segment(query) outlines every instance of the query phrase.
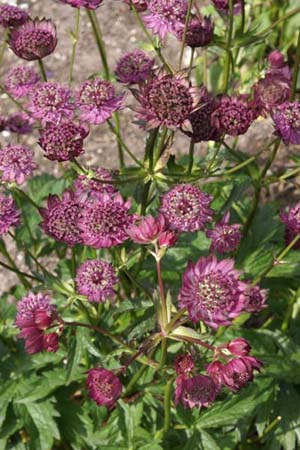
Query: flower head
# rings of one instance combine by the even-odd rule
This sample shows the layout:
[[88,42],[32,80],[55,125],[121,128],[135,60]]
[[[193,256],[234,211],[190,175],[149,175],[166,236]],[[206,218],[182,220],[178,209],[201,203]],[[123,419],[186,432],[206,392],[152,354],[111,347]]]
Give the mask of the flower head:
[[125,202],[119,193],[112,196],[107,194],[102,194],[97,197],[97,199],[90,199],[87,203],[83,204],[82,215],[79,220],[78,225],[81,231],[81,237],[84,244],[96,248],[107,248],[118,245],[129,238],[126,231],[133,222],[134,216],[129,214],[129,210],[131,205],[130,201]]
[[256,313],[261,311],[267,307],[268,305],[266,304],[268,291],[266,289],[262,289],[258,286],[257,286],[250,288],[246,293],[246,301],[244,309],[244,311],[251,313]]
[[289,100],[291,89],[291,82],[284,77],[277,75],[267,75],[266,77],[260,80],[255,84],[253,88],[254,94],[254,98],[258,105],[260,109],[264,112],[269,112],[279,105]]
[[108,261],[97,259],[99,260],[89,260],[80,265],[77,271],[75,279],[78,293],[87,296],[88,300],[92,302],[104,302],[109,299],[113,300],[115,296],[115,291],[114,286],[117,284],[118,280],[113,267]]
[[9,37],[9,45],[13,52],[19,57],[26,60],[39,60],[53,53],[57,44],[57,38],[55,26],[51,20],[37,18],[33,20],[29,19],[22,25],[11,30]]
[[21,111],[22,112],[17,112],[12,114],[7,118],[6,129],[14,133],[16,133],[21,135],[30,134],[32,131],[32,126],[34,122],[26,113]]
[[25,340],[25,349],[30,355],[44,350],[49,351],[56,351],[58,347],[58,336],[54,339],[50,337],[53,333],[47,336],[45,332],[48,328],[52,327],[57,320],[58,317],[56,307],[50,304],[50,300],[49,296],[40,293],[34,294],[30,292],[28,295],[18,302],[17,307],[16,326],[21,330],[20,337]]
[[251,105],[244,96],[235,97],[223,96],[219,99],[219,103],[211,117],[211,125],[216,128],[223,134],[227,134],[231,136],[237,136],[246,133],[255,118],[255,115]]
[[164,217],[161,214],[157,217],[149,216],[144,217],[140,217],[137,222],[138,223],[133,224],[127,229],[127,233],[132,240],[137,243],[142,244],[148,244],[157,241],[161,233],[166,229],[166,225]]
[[19,7],[7,4],[4,4],[0,5],[0,25],[6,28],[13,27],[17,27],[21,25],[26,22],[29,18],[29,16],[27,12],[20,8]]
[[275,108],[272,112],[272,118],[274,122],[276,133],[283,141],[286,145],[293,144],[300,144],[300,102],[287,102],[282,104]]
[[234,269],[234,261],[230,259],[219,261],[212,255],[207,257],[201,257],[195,264],[190,261],[183,275],[183,280],[179,295],[179,304],[181,308],[187,308],[190,319],[194,322],[202,321],[213,328],[216,328],[222,325],[229,325],[234,318],[240,315],[244,309],[246,284],[240,281],[240,272]]
[[[111,195],[117,193],[116,189],[113,184],[110,184],[109,181],[112,181],[112,173],[104,168],[100,167],[95,169],[94,170],[94,177],[90,178],[89,176],[83,175],[79,175],[76,179],[74,183],[75,194],[81,202],[85,201],[90,197],[96,198],[100,196],[105,193]],[[96,180],[98,179],[104,181],[108,182],[100,182]]]
[[49,160],[64,161],[72,160],[84,152],[83,145],[84,138],[88,135],[89,131],[87,128],[70,121],[64,122],[57,125],[51,124],[45,129],[41,131],[39,142],[39,145],[43,148],[45,155]]
[[6,91],[16,98],[20,98],[28,95],[40,80],[40,78],[35,69],[29,66],[19,65],[20,66],[13,67],[7,74],[4,82]]
[[253,374],[254,370],[260,370],[263,365],[261,361],[251,356],[242,356],[237,358],[233,358],[229,361],[227,363],[223,363],[217,360],[208,365],[207,372],[218,386],[224,385],[234,392],[236,392],[245,386],[251,381],[253,380]]
[[202,407],[207,407],[211,405],[214,401],[218,392],[217,387],[214,382],[210,377],[203,375],[199,375],[189,378],[185,375],[181,375],[177,378],[176,383],[175,402],[176,406],[180,401],[185,408]]
[[93,10],[99,7],[103,0],[59,0],[61,3],[68,4],[73,7],[78,8],[84,7],[85,8]]
[[280,218],[287,228],[296,234],[300,232],[300,201],[293,206],[288,208],[286,212],[285,208],[280,211]]
[[195,364],[193,359],[191,355],[187,353],[185,354],[181,354],[177,356],[174,362],[175,370],[178,375],[181,375],[186,374],[190,372],[194,369]]
[[168,32],[175,33],[178,29],[182,23],[184,23],[187,10],[187,0],[149,0],[148,3],[147,15],[144,16],[143,19],[146,26],[151,29],[154,34],[158,34],[161,39],[165,37]]
[[12,226],[17,226],[20,222],[20,211],[18,210],[12,197],[0,193],[0,236],[8,232],[9,228]]
[[270,53],[268,57],[268,61],[272,69],[273,68],[280,68],[284,66],[285,64],[285,59],[283,54],[277,49],[276,49]]
[[54,82],[44,82],[46,83],[41,83],[30,93],[30,103],[28,107],[34,118],[41,120],[42,124],[45,126],[49,123],[58,124],[63,120],[72,119],[74,112],[74,105],[71,101],[71,92],[69,88],[58,83]]
[[122,386],[120,381],[118,377],[112,372],[106,369],[102,368],[95,368],[88,371],[88,376],[86,382],[87,387],[89,392],[89,396],[100,406],[105,406],[109,409],[113,408],[116,402],[120,398],[122,391]]
[[149,0],[124,0],[122,1],[132,7],[132,5],[135,7],[136,11],[141,12],[143,12],[147,10],[147,1]]
[[228,253],[234,251],[237,247],[242,237],[241,230],[240,232],[241,224],[229,224],[230,217],[230,213],[228,211],[219,223],[216,224],[214,229],[206,231],[207,236],[212,240],[210,248],[211,251],[217,251],[220,253]]
[[[213,3],[215,8],[217,9],[219,13],[226,15],[230,14],[229,13],[229,0],[212,0]],[[233,0],[233,10],[234,14],[239,14],[241,10],[242,2],[242,0]]]
[[164,215],[170,229],[178,231],[196,231],[204,228],[206,223],[212,220],[212,211],[210,208],[210,204],[212,200],[211,196],[203,192],[198,188],[190,184],[181,184],[174,187],[162,196],[161,200],[160,213]]
[[119,82],[129,84],[140,83],[146,80],[150,76],[154,63],[154,59],[147,55],[144,51],[137,49],[122,55],[117,64],[115,72],[116,77]]
[[49,195],[47,203],[47,208],[40,208],[40,213],[43,219],[42,223],[40,225],[44,232],[58,241],[62,241],[71,247],[81,242],[80,233],[77,223],[81,213],[81,208],[72,191],[65,191],[61,200],[57,195]]
[[190,114],[188,118],[191,124],[191,130],[182,130],[194,143],[211,140],[216,141],[220,138],[222,134],[220,130],[212,126],[211,121],[211,116],[217,107],[218,103],[214,97],[210,95],[205,87],[200,88],[200,97],[199,102],[201,106],[195,111]]
[[91,124],[100,124],[111,118],[113,113],[121,108],[123,103],[124,95],[116,95],[113,84],[108,81],[102,80],[98,78],[87,80],[81,85],[76,94],[76,105],[78,109],[82,120],[84,120]]
[[37,168],[37,166],[33,159],[34,155],[31,149],[28,148],[23,145],[8,145],[4,148],[0,149],[0,170],[1,174],[0,179],[7,182],[14,182],[18,184],[22,184],[28,177],[32,175],[33,171]]
[[176,75],[164,74],[155,76],[148,80],[141,86],[139,91],[132,91],[140,104],[137,110],[138,114],[137,117],[143,126],[149,129],[155,128],[161,125],[174,130],[180,127],[184,128],[187,122],[189,125],[188,117],[196,107],[199,101],[199,90],[191,87],[188,80],[181,73]]
[[[213,37],[214,26],[209,16],[204,16],[203,18],[193,17],[189,22],[185,38],[185,44],[191,48],[204,47],[210,43]],[[185,25],[183,22],[181,26],[178,30],[176,34],[179,40],[183,41],[184,35]]]

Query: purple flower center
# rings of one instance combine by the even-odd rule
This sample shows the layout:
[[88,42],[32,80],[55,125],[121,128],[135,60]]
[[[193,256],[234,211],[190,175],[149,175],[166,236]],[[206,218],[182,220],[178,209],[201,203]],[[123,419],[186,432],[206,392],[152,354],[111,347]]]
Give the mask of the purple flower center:
[[46,31],[46,30],[33,29],[31,30],[22,30],[22,33],[20,33],[16,41],[16,47],[17,51],[21,52],[26,51],[27,53],[32,52],[34,53],[37,47],[47,49],[52,46],[53,42],[53,37],[52,33]]
[[232,279],[228,276],[221,273],[212,273],[214,274],[202,275],[198,283],[197,295],[197,299],[200,303],[208,312],[213,313],[221,308],[224,309],[228,308],[228,306],[232,292]]
[[80,93],[80,101],[82,104],[89,105],[91,104],[99,107],[106,104],[108,100],[114,97],[114,89],[112,85],[108,82],[104,81],[97,81],[99,82],[89,83],[89,82],[84,85]]
[[172,77],[167,76],[159,80],[155,80],[148,88],[146,92],[147,102],[150,108],[159,119],[165,123],[180,124],[188,115],[192,111],[193,105],[193,99],[187,87]]
[[173,22],[175,21],[184,22],[187,9],[186,1],[170,0],[152,0],[148,7],[152,13],[164,18],[168,21]]

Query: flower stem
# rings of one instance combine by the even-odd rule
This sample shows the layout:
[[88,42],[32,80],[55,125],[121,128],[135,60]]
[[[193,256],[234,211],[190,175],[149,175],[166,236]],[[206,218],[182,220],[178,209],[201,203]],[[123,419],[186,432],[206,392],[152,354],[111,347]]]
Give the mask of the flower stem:
[[263,271],[257,278],[255,278],[251,285],[254,286],[260,282],[262,278],[263,278],[272,270],[274,266],[280,263],[283,259],[289,252],[300,239],[300,233],[294,237],[294,238],[288,245],[274,260],[270,266]]
[[12,267],[0,261],[0,266],[1,266],[17,274],[17,275],[21,275],[28,278],[36,281],[40,282],[43,281],[35,276],[29,274],[25,272],[21,271],[18,269],[14,267]]
[[[156,265],[159,288],[159,289],[161,301],[162,313],[161,321],[162,320],[161,326],[164,331],[168,323],[167,306],[166,299],[163,282],[162,275],[161,265],[161,261],[160,259],[156,259]],[[158,249],[155,245],[156,254],[158,253]]]
[[44,65],[42,60],[40,59],[38,59],[38,63],[40,71],[42,78],[43,81],[46,82],[47,82],[47,77]]
[[86,9],[87,14],[91,24],[96,43],[98,48],[102,63],[105,77],[106,81],[110,79],[110,75],[105,48],[103,39],[101,31],[97,17],[95,11],[88,9]]
[[187,170],[187,175],[191,175],[193,167],[194,161],[194,149],[195,145],[194,142],[191,141],[190,143],[189,150],[189,162]]
[[168,431],[169,431],[171,419],[171,398],[172,390],[173,378],[166,383],[164,394],[164,428],[163,430],[165,435]]
[[286,20],[295,15],[299,13],[300,13],[300,9],[299,7],[294,9],[289,12],[284,16],[274,22],[269,26],[255,36],[258,38],[262,38],[268,33],[275,27]]
[[173,338],[177,340],[189,342],[197,344],[206,348],[212,351],[215,351],[215,347],[199,339],[187,336],[184,336],[174,333],[170,335],[170,338]]
[[[131,348],[131,347],[124,342],[121,338],[115,335],[114,335],[107,330],[101,327],[82,322],[72,321],[73,322],[65,321],[64,322],[65,325],[74,326],[78,326],[90,329],[106,336],[116,343],[121,345],[127,350],[133,353],[136,353],[136,349]],[[144,364],[145,364],[154,368],[157,368],[158,365],[157,362],[145,356],[140,356],[136,358],[136,359]]]
[[293,101],[295,97],[297,86],[299,72],[300,60],[300,31],[299,29],[298,36],[297,47],[296,51],[294,69],[292,83],[292,87],[291,92],[290,101]]
[[20,281],[26,289],[31,288],[31,284],[27,281],[23,274],[21,274],[14,261],[7,250],[5,243],[3,239],[0,239],[0,252],[3,256],[10,264],[14,271],[18,277]]
[[26,113],[30,115],[31,113],[19,102],[8,92],[7,92],[2,84],[0,84],[0,91],[2,91],[2,93],[6,94],[11,101],[20,109]]
[[230,75],[230,69],[232,57],[231,50],[231,46],[232,40],[234,16],[233,11],[233,0],[229,0],[229,14],[228,35],[226,47],[226,51],[225,70],[225,75],[224,79],[223,92],[227,93],[229,85]]
[[107,120],[108,125],[111,130],[115,135],[116,136],[118,141],[122,147],[128,154],[136,163],[138,165],[141,167],[144,167],[142,163],[138,160],[130,150],[123,140],[118,131],[116,127],[112,124],[110,120]]
[[7,29],[5,29],[3,38],[3,42],[1,47],[0,50],[0,66],[1,66],[5,52],[5,51],[7,47],[7,39],[9,34],[9,30]]
[[71,35],[73,40],[71,55],[70,67],[69,76],[69,85],[71,85],[73,80],[73,72],[75,59],[76,51],[77,46],[79,38],[80,18],[80,8],[77,8],[76,11],[75,24],[75,28]]
[[195,0],[188,0],[188,7],[186,16],[185,21],[184,30],[181,47],[179,61],[179,70],[181,70],[185,46],[187,33],[190,19],[193,2]]

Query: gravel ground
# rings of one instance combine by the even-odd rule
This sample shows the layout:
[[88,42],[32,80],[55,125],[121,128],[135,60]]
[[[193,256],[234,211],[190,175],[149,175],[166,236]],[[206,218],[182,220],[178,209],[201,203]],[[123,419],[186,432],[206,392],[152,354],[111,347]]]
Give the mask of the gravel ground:
[[[27,3],[10,1],[10,3],[29,8],[31,16],[52,18],[56,25],[59,39],[56,51],[44,60],[48,78],[67,83],[72,40],[69,33],[74,28],[76,10],[53,0],[38,0]],[[116,62],[122,53],[140,46],[145,41],[142,32],[137,28],[134,17],[129,11],[127,6],[120,1],[110,0],[105,2],[97,11],[107,50],[110,67],[115,67]],[[73,88],[86,79],[90,74],[101,72],[102,68],[101,63],[93,37],[90,24],[84,11],[81,12],[80,35],[75,62]],[[106,125],[94,126],[87,140],[86,153],[80,160],[82,164],[98,165],[110,168],[118,167],[116,139],[108,132]],[[121,123],[121,130],[127,144],[139,158],[143,155],[144,133],[132,122],[134,115],[130,108],[126,108],[120,113]],[[271,138],[273,131],[270,121],[265,120],[256,122],[241,139],[240,148],[255,153],[264,146],[266,141]],[[45,159],[36,143],[36,136],[32,135],[20,140],[31,146],[35,151],[40,170],[54,173],[58,177],[61,173],[61,166]],[[167,59],[175,65],[179,57],[178,42],[170,36],[166,53]],[[1,81],[8,68],[21,62],[12,52],[6,51],[0,71]],[[175,154],[182,154],[187,153],[189,143],[186,137],[179,134],[172,149]],[[5,290],[15,282],[14,276],[0,269],[0,293]],[[0,114],[6,114],[16,110],[15,106],[2,94],[0,106]],[[22,267],[23,263],[22,255],[17,253],[11,240],[7,239],[8,248],[18,264]],[[5,132],[0,137],[0,145],[5,145],[10,142],[15,142],[16,137]],[[277,164],[279,170],[286,162],[286,153],[283,149]],[[289,193],[291,186],[285,185],[282,194],[281,189],[277,188],[270,194],[284,196],[287,188]],[[132,107],[133,101],[130,93],[127,97],[127,105]],[[205,146],[199,146],[197,152],[205,150]],[[188,63],[189,57],[188,51],[184,63]]]

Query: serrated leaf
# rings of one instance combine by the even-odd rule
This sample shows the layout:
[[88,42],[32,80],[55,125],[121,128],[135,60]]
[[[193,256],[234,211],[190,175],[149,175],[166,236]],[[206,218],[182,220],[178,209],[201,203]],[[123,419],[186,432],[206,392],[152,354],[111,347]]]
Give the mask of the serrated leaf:
[[45,401],[38,403],[33,403],[29,402],[25,405],[24,405],[36,428],[39,434],[39,438],[40,446],[41,450],[47,450],[51,449],[53,445],[54,439],[59,439],[60,437],[59,431],[56,423],[53,417],[57,417],[58,415],[50,401]]
[[70,384],[73,380],[77,378],[82,374],[82,370],[80,368],[80,362],[83,354],[84,346],[84,335],[86,334],[86,330],[78,327],[75,334],[71,337],[69,347],[67,358],[67,364],[66,368],[67,372],[66,381],[66,385]]

